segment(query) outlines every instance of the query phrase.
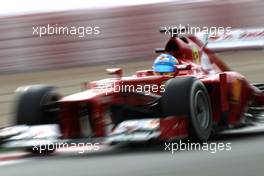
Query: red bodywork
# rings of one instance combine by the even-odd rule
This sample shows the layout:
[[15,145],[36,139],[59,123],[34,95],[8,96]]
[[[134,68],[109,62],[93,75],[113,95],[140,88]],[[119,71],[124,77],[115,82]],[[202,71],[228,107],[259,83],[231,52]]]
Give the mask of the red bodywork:
[[[252,85],[239,73],[231,71],[229,67],[224,64],[215,54],[208,49],[204,47],[202,43],[194,36],[188,36],[183,38],[173,37],[169,40],[165,48],[165,53],[169,53],[176,57],[180,63],[177,67],[176,77],[183,76],[194,76],[203,82],[207,89],[210,97],[212,109],[214,128],[224,124],[229,127],[238,127],[243,119],[243,115],[247,110],[249,104],[258,103],[264,105],[264,96],[262,92]],[[116,73],[118,77],[105,80],[90,82],[85,84],[85,90],[79,93],[64,97],[58,102],[61,110],[60,115],[60,126],[63,138],[75,138],[86,137],[82,130],[84,122],[89,122],[94,137],[104,137],[107,135],[105,115],[109,107],[116,104],[143,104],[149,102],[148,97],[137,99],[137,97],[130,97],[124,96],[115,89],[108,89],[106,93],[97,87],[105,81],[109,84],[121,85],[156,85],[159,87],[172,77],[164,76],[157,76],[150,70],[144,70],[136,72],[132,77],[122,77],[122,70],[118,70],[111,69],[109,73]],[[179,138],[188,136],[189,131],[188,126],[188,118],[186,114],[185,116],[177,117],[160,118],[160,138],[164,139]],[[152,93],[161,94],[159,90]],[[86,116],[82,115],[83,112]]]

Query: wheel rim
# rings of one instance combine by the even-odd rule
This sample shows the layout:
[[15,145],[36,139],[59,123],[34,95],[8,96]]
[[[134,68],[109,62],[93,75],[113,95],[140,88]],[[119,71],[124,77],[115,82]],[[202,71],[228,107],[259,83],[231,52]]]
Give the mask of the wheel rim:
[[204,130],[208,128],[210,119],[210,114],[208,104],[208,102],[203,91],[200,90],[196,92],[194,100],[194,113],[196,120],[197,120],[200,127],[200,128]]

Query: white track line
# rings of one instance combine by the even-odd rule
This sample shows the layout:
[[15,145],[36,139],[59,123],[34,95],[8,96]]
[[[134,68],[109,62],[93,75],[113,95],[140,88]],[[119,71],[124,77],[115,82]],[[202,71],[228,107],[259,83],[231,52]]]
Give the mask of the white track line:
[[0,162],[4,161],[15,160],[22,158],[23,158],[27,155],[29,154],[26,152],[22,152],[24,151],[18,152],[18,151],[16,152],[9,152],[0,154]]
[[0,167],[3,166],[11,165],[21,163],[28,161],[30,160],[27,159],[20,159],[16,160],[4,161],[0,161]]

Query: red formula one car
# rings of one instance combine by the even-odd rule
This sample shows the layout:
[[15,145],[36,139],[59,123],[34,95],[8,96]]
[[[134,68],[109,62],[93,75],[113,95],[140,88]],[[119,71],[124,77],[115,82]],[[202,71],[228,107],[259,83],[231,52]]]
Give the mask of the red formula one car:
[[131,142],[155,140],[164,140],[179,139],[187,137],[197,141],[206,141],[212,133],[216,133],[223,130],[246,127],[255,123],[257,119],[257,115],[263,110],[264,100],[264,85],[260,84],[253,85],[248,82],[245,77],[238,73],[233,71],[227,66],[204,44],[196,37],[192,35],[178,35],[174,30],[174,33],[166,44],[165,48],[156,50],[156,52],[170,55],[177,58],[178,62],[175,66],[175,70],[174,74],[166,75],[156,75],[153,70],[145,70],[137,71],[133,76],[127,77],[122,77],[122,69],[119,68],[107,69],[108,73],[116,75],[115,77],[87,83],[85,85],[86,90],[68,96],[62,97],[55,93],[53,87],[40,85],[21,87],[17,89],[18,95],[16,117],[17,121],[17,125],[26,125],[28,126],[58,123],[62,139],[97,138],[104,138],[111,142]]

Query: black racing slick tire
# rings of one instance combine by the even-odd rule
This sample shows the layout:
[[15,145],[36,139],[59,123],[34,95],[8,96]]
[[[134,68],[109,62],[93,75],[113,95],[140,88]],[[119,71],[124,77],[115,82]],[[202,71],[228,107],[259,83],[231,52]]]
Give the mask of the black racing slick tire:
[[41,85],[33,85],[31,86],[27,86],[18,88],[16,92],[15,116],[15,121],[16,125],[37,125],[50,124],[54,124],[58,122],[58,109],[57,104],[56,102],[60,99],[60,95],[59,94],[55,92],[55,88],[51,86]]
[[210,99],[206,88],[201,81],[194,77],[177,77],[179,78],[174,78],[167,81],[165,85],[165,90],[162,96],[161,101],[161,107],[163,116],[168,117],[166,116],[188,115],[189,119],[189,124],[190,138],[195,141],[201,141],[199,142],[207,141],[211,134],[212,130],[212,113]]

